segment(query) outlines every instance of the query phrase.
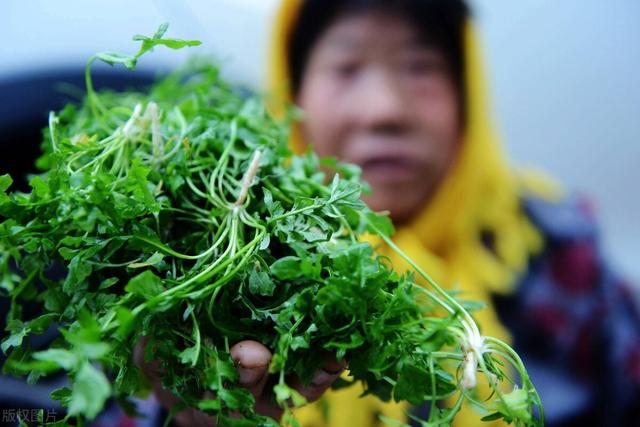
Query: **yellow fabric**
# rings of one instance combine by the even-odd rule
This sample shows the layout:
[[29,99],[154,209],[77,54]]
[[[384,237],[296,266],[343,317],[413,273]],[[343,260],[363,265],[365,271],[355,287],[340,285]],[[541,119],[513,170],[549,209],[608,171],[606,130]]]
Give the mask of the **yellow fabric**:
[[[473,26],[469,21],[464,30],[465,53],[466,129],[458,158],[432,199],[411,223],[398,229],[394,237],[395,243],[441,284],[447,287],[456,286],[464,299],[483,301],[488,307],[473,314],[481,325],[482,333],[510,342],[509,332],[501,325],[491,304],[490,293],[508,293],[512,288],[515,278],[524,270],[529,256],[541,249],[543,242],[541,236],[520,210],[517,191],[521,180],[510,171],[493,128],[485,91],[485,82],[477,39]],[[303,426],[355,427],[376,425],[378,413],[397,419],[405,419],[403,412],[407,407],[403,404],[383,403],[372,397],[358,398],[363,388],[352,387],[341,391],[327,393],[321,402],[297,410],[297,415]],[[301,0],[283,0],[275,22],[270,60],[269,88],[272,94],[280,97],[280,104],[291,101],[291,95],[286,86],[289,78],[286,54],[288,34],[296,20]],[[466,406],[454,421],[454,426],[498,426],[502,423],[482,423],[479,416]],[[558,193],[552,184],[539,185],[542,181],[534,177],[523,180],[526,185],[550,196]],[[407,263],[387,248],[379,245],[379,251],[390,257],[395,268],[400,271],[409,269]],[[485,248],[480,237],[482,230],[493,233],[497,256]],[[294,128],[291,138],[291,146],[297,151],[303,150],[305,145],[301,139],[299,129]]]

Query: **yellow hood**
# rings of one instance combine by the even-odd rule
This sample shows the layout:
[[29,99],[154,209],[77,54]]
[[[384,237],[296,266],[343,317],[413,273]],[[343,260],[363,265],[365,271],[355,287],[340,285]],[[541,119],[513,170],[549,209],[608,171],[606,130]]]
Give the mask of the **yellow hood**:
[[[521,210],[519,200],[519,185],[531,186],[533,179],[521,180],[511,171],[494,130],[485,87],[485,81],[476,32],[471,22],[467,22],[464,31],[466,126],[463,143],[458,159],[434,196],[413,221],[397,230],[393,240],[444,287],[455,287],[461,291],[460,297],[484,302],[488,306],[473,315],[481,325],[482,333],[510,342],[508,331],[500,324],[490,299],[490,293],[507,293],[511,291],[517,278],[525,269],[530,256],[541,249],[543,242],[540,235]],[[313,405],[300,411],[299,416],[304,426],[329,425],[333,427],[373,425],[372,413],[381,413],[393,417],[402,417],[403,405],[378,403],[374,398],[355,399],[362,390],[347,390],[332,392],[326,396],[332,415],[328,424],[321,421],[319,405]],[[289,74],[287,63],[287,41],[297,17],[302,0],[283,0],[276,18],[270,54],[269,83],[270,93],[284,97],[280,101],[291,102],[291,94],[286,90]],[[494,425],[479,422],[479,416],[465,409],[456,418],[455,426]],[[391,257],[396,269],[401,270],[410,268],[403,260],[387,249],[381,247],[380,252]],[[298,152],[305,146],[298,129],[293,129],[290,144]],[[482,235],[491,234],[496,252],[489,251],[482,241]],[[543,191],[534,181],[534,190]]]

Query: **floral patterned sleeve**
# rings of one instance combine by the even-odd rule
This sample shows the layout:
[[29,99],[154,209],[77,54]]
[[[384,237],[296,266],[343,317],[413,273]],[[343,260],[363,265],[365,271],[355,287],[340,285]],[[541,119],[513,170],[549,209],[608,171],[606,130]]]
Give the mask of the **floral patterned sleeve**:
[[577,197],[567,198],[557,202],[550,202],[534,197],[523,198],[523,206],[531,219],[545,236],[546,244],[543,253],[531,260],[529,268],[512,296],[496,297],[496,305],[502,320],[513,334],[515,348],[522,356],[540,393],[545,408],[547,426],[640,426],[640,313],[638,301],[638,288],[634,288],[613,272],[605,260],[600,247],[597,227],[589,204]]

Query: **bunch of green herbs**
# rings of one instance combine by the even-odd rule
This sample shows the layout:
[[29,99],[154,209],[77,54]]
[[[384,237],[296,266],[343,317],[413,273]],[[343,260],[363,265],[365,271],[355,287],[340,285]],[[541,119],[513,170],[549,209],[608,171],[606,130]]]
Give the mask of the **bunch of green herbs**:
[[[51,113],[38,166],[44,171],[30,179],[30,193],[8,192],[12,178],[0,175],[0,290],[12,300],[2,351],[10,353],[3,371],[27,376],[30,382],[63,369],[71,382],[51,395],[69,409],[63,423],[95,419],[109,398],[117,398],[126,409],[133,410],[128,398],[148,392],[149,384],[133,361],[132,351],[142,337],[148,337],[147,358],[157,360],[165,372],[162,383],[187,405],[217,416],[219,425],[275,425],[279,422],[255,413],[253,395],[238,386],[238,376],[228,349],[237,341],[253,338],[274,352],[269,371],[274,375],[273,397],[285,409],[283,424],[297,424],[288,405],[304,405],[304,398],[285,383],[288,374],[296,374],[305,384],[322,363],[323,350],[347,359],[352,381],[340,380],[336,387],[362,381],[366,391],[388,401],[431,402],[429,420],[419,420],[425,426],[449,425],[465,399],[473,402],[487,420],[501,418],[519,425],[542,425],[541,403],[517,354],[501,341],[481,336],[476,323],[457,299],[437,286],[430,277],[402,253],[389,238],[394,230],[388,218],[371,211],[360,199],[363,187],[357,167],[313,155],[294,156],[287,145],[287,125],[272,119],[259,98],[239,98],[210,63],[199,61],[166,77],[144,92],[95,92],[89,67],[96,59],[133,68],[141,55],[158,44],[173,48],[200,44],[196,41],[165,39],[165,25],[152,37],[135,36],[143,45],[134,56],[102,52],[89,61],[86,74],[87,96],[80,106],[69,105],[57,113]],[[407,259],[416,271],[400,275],[360,237],[365,233],[376,236]],[[29,338],[53,327],[61,334],[46,350],[32,351]],[[475,393],[479,372],[494,391],[489,400],[479,400]],[[43,304],[40,317],[24,319],[22,305],[30,300]],[[428,289],[415,284],[414,273],[431,283]],[[61,277],[50,273],[59,265],[67,272]],[[454,404],[445,409],[435,403],[446,399]]]

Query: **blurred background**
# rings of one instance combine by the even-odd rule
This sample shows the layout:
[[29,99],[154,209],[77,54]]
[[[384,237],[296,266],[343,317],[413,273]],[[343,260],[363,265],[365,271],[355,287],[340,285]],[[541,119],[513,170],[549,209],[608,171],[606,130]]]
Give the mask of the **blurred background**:
[[[571,190],[586,194],[593,200],[602,225],[605,247],[615,267],[640,286],[640,90],[640,27],[636,22],[640,14],[640,2],[636,0],[562,0],[520,0],[516,2],[489,0],[470,0],[483,40],[496,116],[506,147],[517,165],[533,166],[546,170]],[[135,1],[43,0],[1,0],[0,5],[0,138],[2,153],[24,153],[24,159],[32,159],[29,148],[19,143],[27,131],[36,137],[46,122],[46,111],[65,99],[54,86],[57,81],[69,81],[81,87],[83,65],[94,52],[107,50],[134,52],[138,45],[130,40],[133,33],[152,34],[161,22],[171,22],[168,37],[202,39],[203,47],[178,52],[161,49],[142,59],[135,74],[98,66],[94,80],[107,85],[125,75],[127,86],[146,83],[155,74],[179,65],[190,53],[211,53],[221,60],[227,79],[260,90],[265,76],[266,51],[271,22],[278,0],[139,0]],[[1,162],[6,172],[19,165]]]

